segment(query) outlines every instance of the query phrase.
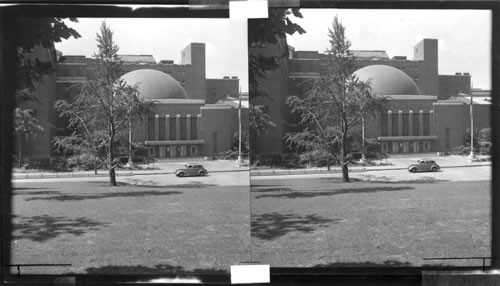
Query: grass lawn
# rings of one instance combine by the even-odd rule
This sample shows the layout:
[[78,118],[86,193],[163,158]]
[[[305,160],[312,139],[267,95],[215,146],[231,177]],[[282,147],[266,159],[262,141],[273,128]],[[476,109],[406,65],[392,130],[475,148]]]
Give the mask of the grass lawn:
[[252,227],[252,245],[253,259],[276,267],[353,266],[421,266],[427,264],[441,264],[461,266],[482,266],[482,260],[434,261],[423,261],[424,257],[447,257],[490,256],[490,181],[466,181],[462,182],[440,181],[372,182],[356,181],[344,184],[338,178],[309,178],[276,180],[264,178],[252,181],[251,197]]
[[248,186],[223,186],[192,184],[168,187],[162,186],[135,186],[125,185],[110,187],[107,182],[48,182],[44,183],[16,183],[13,198],[14,227],[11,248],[12,258],[10,263],[37,264],[47,263],[58,264],[72,264],[72,267],[36,268],[23,268],[23,273],[29,274],[92,273],[130,274],[158,274],[186,272],[228,272],[230,265],[249,260],[250,228]]

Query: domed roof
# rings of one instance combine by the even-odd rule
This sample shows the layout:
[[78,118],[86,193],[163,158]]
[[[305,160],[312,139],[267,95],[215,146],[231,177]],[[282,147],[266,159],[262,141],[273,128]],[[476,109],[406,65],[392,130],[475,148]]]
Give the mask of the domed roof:
[[169,75],[161,71],[149,69],[141,69],[132,71],[120,77],[129,85],[137,85],[141,97],[145,99],[186,99],[187,95],[183,87],[179,83],[179,82]]
[[362,81],[369,81],[373,93],[381,95],[421,95],[418,87],[415,83],[407,74],[396,68],[385,65],[370,65],[357,70],[354,74]]

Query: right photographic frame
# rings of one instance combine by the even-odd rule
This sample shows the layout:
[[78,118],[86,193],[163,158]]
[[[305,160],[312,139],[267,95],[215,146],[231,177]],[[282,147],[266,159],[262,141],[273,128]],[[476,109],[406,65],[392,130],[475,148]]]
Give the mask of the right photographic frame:
[[492,53],[492,11],[486,10],[337,9],[276,8],[269,11],[269,19],[249,20],[249,72],[251,175],[251,238],[252,260],[278,267],[455,267],[491,265],[492,249],[492,179],[492,115],[493,87],[491,71]]

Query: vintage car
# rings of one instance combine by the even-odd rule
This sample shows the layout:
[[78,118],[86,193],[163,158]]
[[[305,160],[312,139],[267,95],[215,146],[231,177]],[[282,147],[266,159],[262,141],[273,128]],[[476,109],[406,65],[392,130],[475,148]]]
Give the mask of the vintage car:
[[207,174],[208,174],[208,172],[202,165],[195,163],[189,163],[184,166],[184,168],[180,168],[176,169],[175,174],[175,175],[179,177],[190,176],[203,176]]
[[410,164],[408,168],[409,172],[415,172],[430,171],[435,172],[439,170],[440,170],[440,166],[433,160],[429,160],[421,159],[414,164]]

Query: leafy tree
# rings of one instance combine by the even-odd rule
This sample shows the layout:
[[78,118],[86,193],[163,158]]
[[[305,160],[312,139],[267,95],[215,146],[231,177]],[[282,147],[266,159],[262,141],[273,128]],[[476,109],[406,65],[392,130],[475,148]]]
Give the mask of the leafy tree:
[[148,115],[154,108],[154,103],[140,99],[137,87],[127,85],[120,77],[122,73],[121,67],[122,63],[117,53],[119,48],[113,40],[113,33],[104,21],[97,37],[97,44],[98,50],[94,55],[97,64],[96,79],[84,83],[80,93],[70,102],[63,100],[56,101],[55,106],[60,116],[69,118],[68,128],[75,131],[69,136],[62,136],[54,138],[54,144],[58,150],[66,152],[81,153],[87,152],[92,154],[108,168],[111,185],[116,186],[116,179],[115,168],[121,163],[115,159],[115,152],[117,151],[120,137],[132,120]]
[[[22,139],[28,139],[32,137],[35,137],[37,133],[43,131],[43,127],[39,123],[34,114],[35,110],[27,108],[16,107],[14,111],[14,130],[18,143],[18,167],[20,167],[22,163]],[[26,89],[17,92],[18,97],[24,96],[21,94],[29,94],[30,92]]]
[[290,148],[296,148],[308,151],[318,150],[332,155],[341,165],[344,182],[349,182],[348,165],[350,161],[350,155],[348,151],[348,139],[354,127],[360,123],[363,117],[378,110],[384,110],[387,104],[387,99],[373,94],[368,82],[361,81],[353,74],[355,70],[354,57],[350,50],[351,42],[345,37],[345,29],[336,16],[328,33],[330,46],[326,51],[329,63],[327,73],[314,80],[310,89],[304,97],[294,96],[287,97],[287,103],[290,107],[292,113],[298,113],[300,117],[299,124],[304,128],[297,132],[290,132],[285,135],[285,139]]
[[[73,37],[76,39],[81,37],[79,33],[65,24],[64,19],[59,17],[51,18],[19,18],[17,23],[16,44],[17,49],[16,58],[16,76],[18,85],[22,85],[22,89],[29,88],[32,92],[34,89],[34,82],[41,80],[43,76],[55,72],[54,67],[50,61],[43,61],[30,55],[31,51],[36,48],[54,49],[54,43]],[[77,18],[68,18],[73,22],[78,22]]]
[[[81,37],[74,29],[70,28],[64,23],[63,18],[20,18],[17,23],[16,44],[16,87],[16,107],[14,110],[14,131],[18,144],[18,166],[22,161],[22,140],[35,137],[37,133],[44,130],[36,117],[36,105],[41,104],[36,92],[35,83],[42,81],[44,76],[55,72],[52,61],[43,61],[29,54],[36,48],[43,48],[50,49],[55,57],[54,42],[60,42],[71,37],[77,38]],[[70,18],[71,21],[77,22],[77,18]]]
[[[279,44],[280,39],[284,39],[286,44],[286,35],[292,35],[297,32],[302,35],[305,31],[300,25],[293,23],[290,17],[292,15],[299,18],[303,18],[298,8],[291,9],[285,8],[271,8],[269,11],[269,17],[265,19],[250,19],[248,35],[250,49],[264,47],[268,45],[275,45]],[[279,62],[284,58],[288,57],[288,46],[284,43],[282,53],[278,55],[274,55],[259,53],[249,53],[249,95],[253,98],[261,96],[270,97],[264,87],[260,83],[268,79],[267,72],[275,70],[279,67]],[[250,120],[249,128],[259,134],[262,132],[266,133],[276,125],[271,121],[271,117],[264,111],[266,107],[262,105],[252,105],[249,110],[250,116]]]
[[265,106],[261,105],[251,105],[249,109],[249,127],[258,135],[262,133],[268,133],[271,129],[275,127],[275,123],[273,123],[269,114],[265,112]]
[[[242,133],[241,150],[242,153],[247,155],[250,149],[249,142],[249,135],[246,133]],[[231,149],[234,151],[239,151],[239,136],[238,132],[233,133],[233,137]]]
[[491,128],[484,128],[480,130],[478,136],[478,141],[483,142],[491,142]]
[[[476,150],[478,148],[481,140],[481,135],[479,131],[475,130],[473,137],[473,146]],[[464,145],[470,147],[471,143],[471,129],[469,128],[467,128],[464,137]]]

